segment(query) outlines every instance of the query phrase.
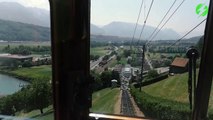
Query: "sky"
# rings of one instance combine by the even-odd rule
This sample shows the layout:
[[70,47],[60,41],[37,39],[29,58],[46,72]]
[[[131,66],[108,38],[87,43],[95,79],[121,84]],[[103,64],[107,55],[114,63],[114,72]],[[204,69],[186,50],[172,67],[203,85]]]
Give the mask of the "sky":
[[35,7],[44,9],[49,10],[49,0],[0,0],[0,2],[17,2],[27,7]]
[[[127,22],[136,23],[137,18],[142,0],[92,0],[91,10],[92,10],[91,18],[91,22],[97,25],[101,26],[109,23],[113,21],[122,21]],[[206,4],[208,7],[209,1],[210,0],[186,0],[180,8],[171,19],[165,26],[164,28],[172,29],[176,31],[181,35],[184,34],[206,18],[206,16],[202,17],[201,16],[196,14],[196,6],[201,3]],[[175,0],[154,0],[154,2],[146,24],[155,27],[157,26],[167,11],[174,1]],[[151,3],[151,0],[145,0],[145,14],[144,14],[144,9],[142,10],[140,19],[139,24],[143,24],[144,20],[144,15],[145,15],[146,15]],[[204,23],[197,29],[191,34],[191,36],[203,34],[204,29],[205,27],[205,23]],[[177,0],[173,8],[168,16],[165,20],[168,18],[175,9],[182,1],[183,0]]]
[[[139,10],[142,0],[91,0],[91,23],[96,24],[94,25],[102,26],[114,21],[119,21],[133,23],[134,23],[135,25]],[[172,29],[179,33],[181,35],[185,33],[202,21],[202,20],[206,18],[206,16],[201,16],[197,14],[196,13],[196,6],[201,3],[208,5],[209,4],[209,0],[186,0],[180,8],[166,25],[164,28]],[[154,2],[149,16],[146,24],[151,26],[156,27],[163,17],[171,5],[174,1],[175,0],[154,0]],[[17,2],[25,6],[30,7],[35,7],[44,9],[49,10],[49,1],[47,0],[0,0],[0,2],[6,1],[9,2]],[[145,16],[146,16],[148,9],[151,3],[151,0],[144,0],[145,10],[143,5],[143,8],[140,19],[139,24],[143,24]],[[203,33],[205,27],[205,23],[204,23],[192,33],[191,32],[191,36],[204,34]],[[173,8],[167,17],[168,19],[168,17],[182,1],[183,0],[177,0]]]

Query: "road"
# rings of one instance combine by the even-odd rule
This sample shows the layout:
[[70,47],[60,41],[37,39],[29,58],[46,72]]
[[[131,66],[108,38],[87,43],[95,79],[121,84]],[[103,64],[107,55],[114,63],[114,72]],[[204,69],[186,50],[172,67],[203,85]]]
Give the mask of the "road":
[[90,69],[92,70],[97,67],[102,60],[103,58],[103,56],[99,57],[100,58],[96,61],[90,62]]
[[149,58],[145,56],[145,58],[147,62],[150,67],[150,69],[153,69],[153,67],[149,59],[147,59]]

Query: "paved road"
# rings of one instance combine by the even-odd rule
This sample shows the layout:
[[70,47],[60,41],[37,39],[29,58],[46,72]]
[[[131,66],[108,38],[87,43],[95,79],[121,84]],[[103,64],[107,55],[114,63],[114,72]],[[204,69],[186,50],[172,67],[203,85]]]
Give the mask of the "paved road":
[[145,56],[145,58],[147,62],[150,67],[150,69],[153,69],[153,67],[149,59],[147,59],[149,58]]
[[97,61],[90,62],[90,69],[92,70],[99,65],[100,62],[102,61],[103,57],[104,56],[100,57],[99,58]]

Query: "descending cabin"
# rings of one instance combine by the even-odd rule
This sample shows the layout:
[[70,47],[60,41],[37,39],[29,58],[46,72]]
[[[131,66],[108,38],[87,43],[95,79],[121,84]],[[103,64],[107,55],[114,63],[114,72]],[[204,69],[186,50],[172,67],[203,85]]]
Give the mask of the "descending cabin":
[[189,60],[186,58],[182,58],[176,57],[170,66],[170,71],[169,69],[170,73],[175,73],[175,74],[179,73],[183,73],[187,71],[188,69],[188,64]]

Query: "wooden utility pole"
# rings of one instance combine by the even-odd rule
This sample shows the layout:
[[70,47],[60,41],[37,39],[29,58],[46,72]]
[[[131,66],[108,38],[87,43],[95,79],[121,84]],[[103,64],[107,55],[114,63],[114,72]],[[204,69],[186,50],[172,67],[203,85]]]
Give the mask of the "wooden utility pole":
[[140,86],[140,90],[141,92],[143,78],[143,70],[144,66],[145,52],[145,45],[143,45],[142,52],[142,59],[141,72],[141,77]]

